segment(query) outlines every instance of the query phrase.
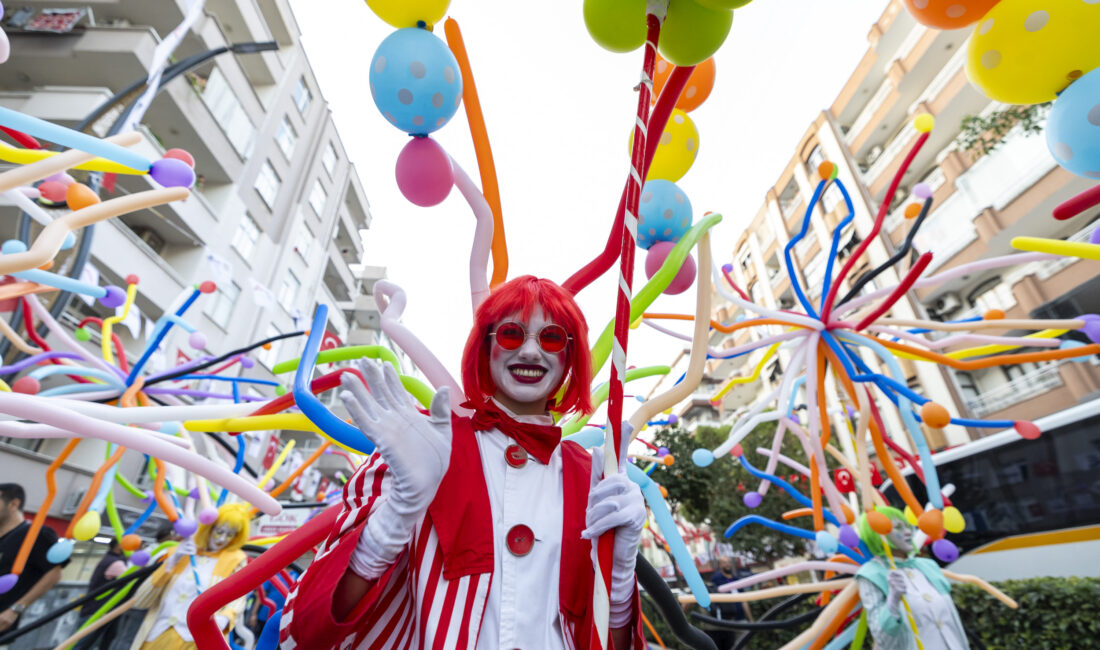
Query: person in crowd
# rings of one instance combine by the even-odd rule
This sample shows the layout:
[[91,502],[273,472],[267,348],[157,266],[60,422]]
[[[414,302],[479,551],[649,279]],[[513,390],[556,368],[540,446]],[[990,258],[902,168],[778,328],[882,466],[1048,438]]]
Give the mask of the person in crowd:
[[[711,612],[714,617],[722,620],[737,621],[751,621],[751,612],[747,603],[712,603]],[[721,555],[718,559],[718,569],[711,574],[709,578],[711,590],[716,591],[719,586],[735,581],[741,577],[735,571],[733,558]],[[713,639],[720,650],[728,650],[736,641],[739,635],[738,630],[716,629],[708,629],[707,634]]]
[[[127,562],[121,544],[118,539],[112,539],[108,550],[96,565],[88,584],[88,593],[93,592],[109,582],[119,577],[126,570]],[[74,647],[78,650],[88,650],[92,648],[109,649],[117,634],[119,620],[115,619],[92,634],[79,641]],[[81,606],[80,615],[82,619],[86,620],[98,611],[102,604],[101,600],[92,600]]]
[[[68,564],[67,560],[60,564],[53,564],[47,557],[48,550],[58,539],[56,532],[48,526],[42,526],[38,532],[25,565],[17,581],[11,589],[0,595],[0,633],[17,628],[21,619],[27,608],[57,584],[61,577],[62,567]],[[10,574],[20,549],[31,527],[23,511],[26,501],[26,495],[23,487],[16,483],[2,483],[0,487],[0,575]]]

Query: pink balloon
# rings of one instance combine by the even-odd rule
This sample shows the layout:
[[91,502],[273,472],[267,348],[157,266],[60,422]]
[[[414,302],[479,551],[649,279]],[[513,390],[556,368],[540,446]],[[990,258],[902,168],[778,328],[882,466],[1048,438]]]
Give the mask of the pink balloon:
[[410,202],[422,207],[432,207],[446,199],[454,183],[454,173],[449,156],[439,144],[429,137],[413,137],[399,154],[396,165],[396,178],[399,189]]
[[[696,277],[697,269],[693,257],[689,254],[674,279],[664,291],[665,294],[674,295],[682,293],[691,287]],[[648,278],[652,278],[661,267],[677,242],[658,242],[649,247],[645,262],[645,271]]]

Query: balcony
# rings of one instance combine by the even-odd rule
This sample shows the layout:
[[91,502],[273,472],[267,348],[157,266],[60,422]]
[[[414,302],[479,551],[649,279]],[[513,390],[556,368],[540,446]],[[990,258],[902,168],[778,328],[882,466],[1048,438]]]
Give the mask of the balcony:
[[980,418],[1026,400],[1047,392],[1064,384],[1059,372],[1059,364],[1052,363],[1015,379],[992,390],[983,392],[975,398],[967,400],[967,407],[974,416]]

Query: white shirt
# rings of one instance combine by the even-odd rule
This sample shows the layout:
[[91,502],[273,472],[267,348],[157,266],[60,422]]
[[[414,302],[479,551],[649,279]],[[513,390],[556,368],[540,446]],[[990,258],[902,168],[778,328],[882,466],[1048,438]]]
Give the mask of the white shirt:
[[[199,594],[194,574],[196,570],[204,590],[212,585],[213,572],[218,558],[195,554],[195,569],[188,566],[168,585],[162,596],[157,616],[147,638],[148,642],[154,640],[168,629],[173,628],[185,642],[193,642],[193,637],[187,625],[187,611]],[[224,628],[228,620],[225,616],[217,615],[216,620],[220,628]],[[178,561],[190,564],[189,558],[183,557]]]
[[[933,586],[918,568],[902,567],[901,572],[905,579],[906,589],[905,597],[917,627],[924,650],[964,650],[969,648],[969,644],[950,595],[941,593]],[[887,606],[887,597],[868,580],[860,579],[858,583],[861,600],[868,613],[868,619],[875,642],[875,650],[914,650],[918,647],[913,639],[909,620],[903,604],[898,606],[902,623],[893,636],[879,630],[878,610]],[[881,558],[873,561],[883,562]]]
[[[561,541],[563,526],[563,487],[561,446],[557,446],[547,466],[531,455],[523,467],[514,468],[505,461],[505,450],[514,443],[513,439],[495,429],[476,433],[491,507],[494,532],[494,571],[476,649],[491,650],[519,648],[530,649],[564,650],[566,646],[559,613],[559,584]],[[509,551],[505,542],[507,532],[519,523],[530,527],[536,540],[528,555],[518,557]],[[540,424],[554,424],[550,416],[513,416],[517,421]]]

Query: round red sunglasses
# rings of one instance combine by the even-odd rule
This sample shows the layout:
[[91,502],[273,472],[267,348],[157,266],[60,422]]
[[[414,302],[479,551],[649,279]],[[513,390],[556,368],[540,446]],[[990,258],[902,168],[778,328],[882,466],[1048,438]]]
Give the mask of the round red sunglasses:
[[562,326],[555,324],[549,324],[540,329],[537,333],[529,334],[523,324],[515,321],[506,321],[497,325],[490,335],[494,337],[498,345],[505,350],[515,350],[519,348],[531,337],[535,337],[542,350],[551,353],[558,353],[565,349],[572,338]]

